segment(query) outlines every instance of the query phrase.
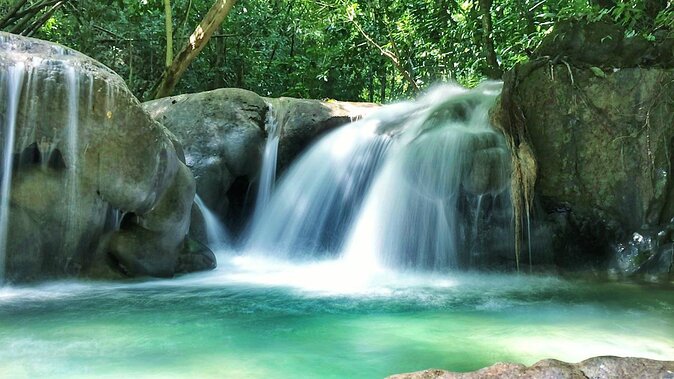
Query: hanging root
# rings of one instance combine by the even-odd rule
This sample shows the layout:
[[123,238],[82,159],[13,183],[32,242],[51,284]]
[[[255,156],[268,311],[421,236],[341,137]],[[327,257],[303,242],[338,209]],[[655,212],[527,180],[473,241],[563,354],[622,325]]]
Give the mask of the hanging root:
[[513,207],[514,229],[515,257],[517,273],[520,271],[520,262],[521,240],[520,236],[522,236],[522,211],[523,206],[522,185],[522,173],[515,153],[512,157],[513,168],[511,182],[511,199]]
[[[518,272],[520,271],[520,255],[522,250],[523,232],[523,219],[529,215],[533,204],[535,186],[537,175],[537,162],[529,141],[524,114],[513,99],[519,83],[519,66],[516,66],[505,78],[504,87],[499,101],[492,116],[492,124],[504,133],[511,155],[512,170],[511,185],[511,199],[513,207],[515,252],[516,267]],[[521,77],[525,77],[528,73],[542,65],[534,61],[528,68],[527,72]],[[529,265],[532,261],[531,253],[529,249]]]

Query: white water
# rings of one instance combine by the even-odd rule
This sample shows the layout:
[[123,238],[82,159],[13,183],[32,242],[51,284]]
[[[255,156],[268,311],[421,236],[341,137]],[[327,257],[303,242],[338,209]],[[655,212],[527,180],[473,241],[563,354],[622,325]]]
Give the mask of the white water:
[[390,138],[375,133],[376,123],[364,124],[349,124],[331,133],[303,156],[300,160],[290,167],[288,172],[280,182],[269,203],[262,213],[254,219],[246,249],[284,257],[312,257],[318,254],[329,254],[338,252],[342,237],[352,220],[366,190],[370,185],[372,174],[386,153]]
[[66,160],[67,172],[67,180],[68,204],[66,218],[66,230],[65,247],[69,253],[67,258],[66,265],[70,262],[79,242],[77,232],[79,228],[75,215],[78,210],[74,208],[80,195],[78,179],[79,157],[79,150],[78,141],[79,133],[78,129],[80,94],[80,85],[79,74],[73,66],[68,66],[65,71],[65,80],[67,91],[67,114],[66,127],[67,149]]
[[491,88],[487,88],[457,93],[455,88],[441,89],[430,98],[437,102],[436,96],[446,96],[438,104],[434,103],[406,123],[395,146],[367,196],[362,210],[347,240],[345,252],[346,256],[369,265],[383,264],[384,266],[435,270],[459,267],[459,250],[472,239],[469,232],[475,228],[468,229],[470,220],[460,216],[459,210],[460,202],[465,195],[464,184],[476,159],[476,150],[504,146],[487,120],[488,108],[498,92]]
[[222,250],[230,246],[230,236],[226,229],[215,214],[206,206],[198,195],[195,195],[195,202],[203,218],[207,235],[208,245],[209,248],[214,251]]
[[7,106],[3,131],[4,135],[4,143],[2,155],[2,183],[0,189],[0,285],[4,282],[5,265],[9,222],[9,211],[10,195],[14,150],[16,120],[18,107],[22,86],[25,69],[23,64],[19,64],[9,67],[7,74],[0,81],[1,86],[0,90],[4,91],[7,101]]
[[[306,260],[328,257],[340,257],[353,270],[373,273],[385,267],[389,268],[440,271],[460,267],[462,261],[470,261],[460,254],[475,244],[483,196],[495,197],[506,191],[508,154],[502,136],[493,130],[488,121],[488,110],[501,89],[497,84],[489,83],[470,91],[456,86],[440,87],[417,101],[388,106],[360,121],[342,127],[326,136],[299,159],[280,182],[268,205],[255,221],[248,235],[247,254]],[[492,206],[490,212],[505,212]]]
[[274,109],[271,104],[268,104],[268,108],[266,116],[265,127],[267,135],[263,156],[262,165],[260,173],[259,184],[255,206],[255,215],[260,214],[266,207],[273,191],[276,178],[277,160],[278,150],[281,128],[276,118]]

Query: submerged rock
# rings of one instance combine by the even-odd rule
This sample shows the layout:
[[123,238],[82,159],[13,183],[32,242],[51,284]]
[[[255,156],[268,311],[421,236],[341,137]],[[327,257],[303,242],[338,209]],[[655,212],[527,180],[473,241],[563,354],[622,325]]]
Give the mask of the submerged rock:
[[[184,147],[187,164],[195,175],[197,192],[207,207],[229,223],[230,228],[237,232],[243,227],[252,209],[255,185],[260,177],[261,159],[267,134],[267,122],[277,122],[280,129],[280,134],[277,171],[282,172],[292,160],[312,142],[325,132],[360,117],[375,105],[285,98],[271,99],[261,97],[254,93],[243,89],[227,88],[200,93],[180,95],[144,103],[143,107],[156,120],[160,122],[173,132]],[[191,234],[203,241],[203,226],[196,224]],[[268,113],[271,108],[273,112],[272,118]]]
[[598,379],[621,378],[674,378],[674,361],[660,361],[641,358],[625,358],[609,356],[591,358],[576,364],[568,363],[552,359],[542,360],[529,367],[521,364],[507,363],[497,363],[491,366],[472,372],[460,373],[434,369],[404,374],[392,375],[387,379],[480,379],[495,378],[508,379],[512,378],[523,379],[582,379],[593,378]]
[[4,154],[4,167],[12,167],[11,188],[7,199],[9,210],[6,249],[6,277],[10,282],[79,275],[110,278],[129,276],[170,276],[174,274],[177,260],[189,226],[189,210],[194,194],[194,180],[177,153],[175,143],[164,128],[143,111],[120,77],[101,64],[73,50],[51,43],[0,32],[0,112],[6,121],[1,143],[10,145],[12,150]]

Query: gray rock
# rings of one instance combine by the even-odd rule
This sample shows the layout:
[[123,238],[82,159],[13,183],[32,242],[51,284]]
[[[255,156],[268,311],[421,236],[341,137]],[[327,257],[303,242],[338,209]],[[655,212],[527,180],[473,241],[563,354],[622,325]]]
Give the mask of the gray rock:
[[497,363],[491,366],[472,372],[460,373],[434,369],[404,374],[391,375],[387,379],[512,379],[601,379],[618,378],[669,379],[674,378],[674,361],[659,361],[641,358],[603,356],[591,358],[576,364],[568,363],[552,359],[542,360],[529,367],[520,364],[506,363]]
[[[222,217],[227,215],[232,202],[228,191],[237,178],[251,184],[258,175],[260,160],[265,138],[264,125],[267,109],[267,105],[263,99],[252,92],[240,89],[220,89],[201,93],[181,95],[143,103],[144,109],[156,120],[162,123],[173,133],[184,148],[187,165],[194,175],[196,182],[196,191],[206,205],[214,212]],[[234,203],[241,204],[244,199],[234,199]]]
[[674,70],[657,68],[629,68],[609,70],[600,78],[591,68],[536,60],[518,67],[506,76],[504,87],[509,90],[512,109],[499,108],[496,112],[511,112],[522,121],[539,165],[535,190],[551,222],[564,221],[552,228],[559,237],[558,265],[573,267],[586,264],[605,266],[610,259],[613,245],[625,239],[644,225],[661,226],[674,216],[674,190],[671,160],[674,143],[674,101]]
[[[114,278],[143,275],[171,276],[174,272],[174,266],[189,224],[189,209],[194,193],[193,179],[176,152],[175,144],[165,129],[144,112],[121,78],[99,63],[77,52],[52,43],[0,33],[0,72],[3,95],[0,111],[3,115],[9,111],[7,86],[10,71],[22,77],[16,122],[15,156],[11,194],[10,230],[7,248],[7,278],[14,281],[78,275]],[[126,230],[117,231],[107,217],[114,209],[130,215]],[[131,262],[126,272],[117,271],[118,265],[108,258],[115,255]]]
[[361,118],[365,115],[378,107],[376,104],[333,101],[323,101],[308,99],[301,99],[283,97],[276,99],[266,99],[272,106],[277,120],[281,128],[279,147],[277,172],[282,173],[302,151],[330,130]]

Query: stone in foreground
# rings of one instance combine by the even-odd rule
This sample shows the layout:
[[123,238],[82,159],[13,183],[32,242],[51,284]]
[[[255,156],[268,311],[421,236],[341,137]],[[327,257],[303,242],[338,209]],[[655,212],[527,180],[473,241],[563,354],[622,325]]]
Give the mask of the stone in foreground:
[[505,379],[589,379],[630,378],[657,379],[674,379],[674,361],[660,361],[641,358],[605,356],[589,358],[579,363],[574,364],[551,359],[542,360],[528,367],[521,364],[507,363],[497,363],[493,365],[473,372],[461,373],[432,369],[411,373],[392,375],[387,379],[490,379],[494,378]]

